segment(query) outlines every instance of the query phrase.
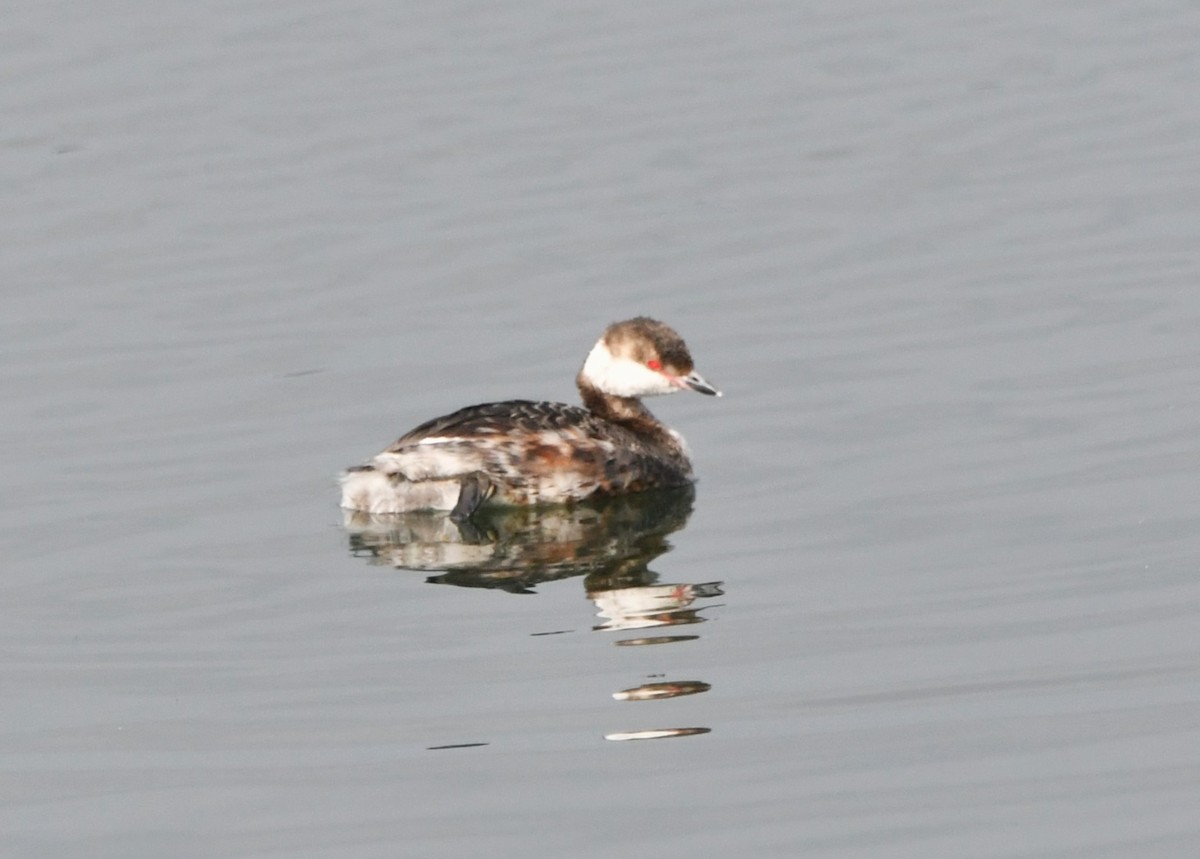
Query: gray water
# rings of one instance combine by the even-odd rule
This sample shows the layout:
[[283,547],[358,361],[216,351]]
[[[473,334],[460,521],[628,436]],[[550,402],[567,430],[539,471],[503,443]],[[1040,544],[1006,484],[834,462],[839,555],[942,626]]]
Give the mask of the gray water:
[[[0,580],[0,851],[14,857],[730,856],[1191,857],[1200,841],[1199,424],[1200,416],[1200,12],[1188,3],[443,3],[101,3],[9,3],[0,33],[0,254],[4,576]],[[641,561],[643,587],[671,585],[675,620],[630,633],[605,613],[626,590],[571,572],[505,590],[393,565],[387,550],[356,548],[336,506],[336,476],[421,420],[469,403],[516,396],[573,401],[572,375],[606,322],[643,312],[678,327],[723,400],[680,395],[651,405],[689,438],[700,479],[690,516]],[[643,730],[704,728],[675,738],[618,741]],[[616,701],[667,684],[696,694]]]

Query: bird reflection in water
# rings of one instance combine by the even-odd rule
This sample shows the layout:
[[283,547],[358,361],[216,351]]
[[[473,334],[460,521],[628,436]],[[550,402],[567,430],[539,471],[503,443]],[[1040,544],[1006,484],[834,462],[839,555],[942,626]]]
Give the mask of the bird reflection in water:
[[[652,629],[700,624],[705,620],[700,601],[723,595],[721,583],[661,583],[648,565],[671,548],[667,536],[684,528],[693,509],[694,489],[689,487],[620,496],[566,507],[483,507],[466,522],[454,522],[444,514],[417,513],[380,516],[344,510],[344,521],[352,554],[375,564],[432,573],[425,581],[462,587],[495,589],[517,594],[531,594],[543,583],[582,575],[588,598],[595,603],[601,621],[592,628],[602,632],[638,631],[639,635],[616,640],[615,644],[622,647],[689,642],[699,637],[695,634],[649,635]],[[614,693],[614,699],[631,702],[657,700],[706,692],[710,685],[699,680],[653,682]],[[706,733],[711,729],[691,727],[622,731],[605,735],[610,740],[661,738]]]

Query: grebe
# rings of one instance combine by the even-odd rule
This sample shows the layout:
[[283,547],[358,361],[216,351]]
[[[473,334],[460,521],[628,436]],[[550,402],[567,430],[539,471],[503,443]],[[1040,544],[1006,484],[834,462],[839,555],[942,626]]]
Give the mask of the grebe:
[[513,505],[568,503],[590,497],[685,485],[694,479],[683,437],[657,420],[639,398],[687,389],[720,397],[720,392],[694,371],[692,358],[682,338],[670,326],[643,316],[611,324],[590,351],[576,379],[584,408],[558,403],[516,400],[471,406],[421,424],[364,465],[351,468],[341,477],[342,508],[380,514],[425,510],[449,510],[456,521],[467,519],[483,502]]

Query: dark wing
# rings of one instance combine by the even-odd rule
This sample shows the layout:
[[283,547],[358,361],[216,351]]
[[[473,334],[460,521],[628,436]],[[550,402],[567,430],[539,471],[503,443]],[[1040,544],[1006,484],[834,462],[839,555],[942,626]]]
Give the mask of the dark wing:
[[584,408],[559,403],[513,400],[465,407],[454,412],[425,422],[401,436],[387,451],[394,452],[424,439],[435,437],[450,437],[464,439],[478,439],[508,434],[519,435],[549,429],[577,429],[586,432],[602,430],[604,423]]

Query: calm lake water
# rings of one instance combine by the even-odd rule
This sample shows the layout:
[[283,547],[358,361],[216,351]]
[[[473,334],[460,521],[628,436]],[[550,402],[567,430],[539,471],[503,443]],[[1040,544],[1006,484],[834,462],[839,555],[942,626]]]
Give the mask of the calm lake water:
[[[1187,3],[581,3],[132,3],[11,3],[0,36],[0,262],[4,488],[0,622],[0,852],[13,857],[442,857],[492,856],[1187,857],[1200,841],[1200,98],[1200,11]],[[650,405],[688,437],[701,479],[695,493],[528,519],[501,517],[467,536],[417,522],[389,529],[342,522],[335,477],[420,421],[469,403],[513,397],[574,400],[573,375],[604,324],[643,312],[674,324],[724,399],[677,396]]]

